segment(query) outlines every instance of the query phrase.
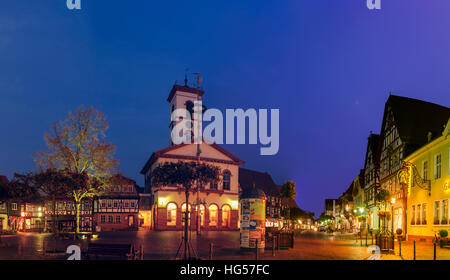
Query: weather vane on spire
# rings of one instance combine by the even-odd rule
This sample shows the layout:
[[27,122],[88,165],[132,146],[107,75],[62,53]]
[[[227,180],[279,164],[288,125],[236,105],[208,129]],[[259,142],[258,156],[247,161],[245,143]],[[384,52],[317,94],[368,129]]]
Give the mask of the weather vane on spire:
[[203,79],[200,75],[200,73],[194,73],[191,75],[195,76],[197,83],[196,87],[199,88],[200,88],[200,84],[202,83]]

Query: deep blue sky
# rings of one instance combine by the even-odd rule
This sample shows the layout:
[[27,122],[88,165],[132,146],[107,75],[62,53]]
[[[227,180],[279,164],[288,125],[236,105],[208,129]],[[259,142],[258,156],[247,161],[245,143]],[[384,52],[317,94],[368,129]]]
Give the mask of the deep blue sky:
[[15,0],[2,2],[0,12],[0,173],[11,177],[14,172],[34,171],[33,153],[46,149],[43,136],[52,123],[65,118],[67,112],[81,104],[92,105],[107,114],[110,123],[109,140],[117,145],[117,156],[121,161],[121,171],[143,185],[143,179],[139,172],[152,151],[165,147],[168,142],[168,112],[167,95],[175,80],[183,81],[185,67],[204,76],[204,102],[210,108],[280,108],[281,140],[279,155],[259,157],[259,147],[227,146],[229,150],[246,161],[245,167],[270,172],[278,183],[291,179],[296,181],[299,207],[321,214],[324,198],[337,197],[346,189],[363,166],[366,141],[370,131],[379,132],[384,104],[389,92],[450,106],[450,2],[446,0],[382,0],[382,11],[369,11],[364,0],[220,1],[170,1],[82,0],[83,10],[69,12],[63,0],[41,1]]

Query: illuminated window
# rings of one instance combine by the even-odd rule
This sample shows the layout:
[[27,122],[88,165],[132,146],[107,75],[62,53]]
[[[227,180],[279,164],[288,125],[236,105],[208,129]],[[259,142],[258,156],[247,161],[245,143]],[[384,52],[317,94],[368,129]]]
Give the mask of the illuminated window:
[[173,203],[169,203],[167,206],[167,225],[170,226],[175,226],[176,224],[176,218],[177,208],[176,204]]
[[200,209],[199,213],[200,217],[200,225],[203,226],[204,226],[205,211],[205,207],[204,205],[200,205]]
[[227,169],[223,174],[223,190],[230,190],[230,178],[231,174]]
[[230,206],[226,205],[225,204],[222,208],[222,226],[225,227],[229,227],[230,225],[230,218],[231,210]]
[[422,224],[425,225],[427,224],[427,217],[426,219],[427,211],[427,205],[425,202],[422,206]]
[[424,180],[428,180],[428,161],[424,161],[423,164],[423,168],[422,175],[424,176],[422,176]]
[[448,224],[448,206],[448,200],[442,200],[441,205],[441,224]]
[[[183,203],[182,206],[182,216],[181,221],[182,219],[182,225],[186,224],[185,223],[185,217],[186,207],[186,203]],[[188,224],[190,225],[191,210],[191,206],[189,203],[188,208]]]
[[218,222],[218,208],[217,206],[213,204],[214,205],[210,205],[209,210],[209,226],[217,226]]
[[415,205],[412,206],[411,219],[411,225],[415,225],[415,219],[416,213],[415,209],[416,209]]
[[439,224],[440,210],[440,201],[435,201],[434,204],[434,224]]
[[435,156],[435,179],[437,179],[441,178],[441,155],[439,154]]
[[421,224],[420,213],[421,215],[421,206],[419,203],[416,207],[416,224],[419,225]]

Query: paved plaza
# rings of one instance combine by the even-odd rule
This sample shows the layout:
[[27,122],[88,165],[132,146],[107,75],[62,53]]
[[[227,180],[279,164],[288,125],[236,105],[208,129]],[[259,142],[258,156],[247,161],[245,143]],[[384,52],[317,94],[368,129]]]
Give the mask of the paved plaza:
[[[365,239],[362,243],[355,239],[354,235],[348,234],[329,235],[324,233],[307,232],[296,235],[294,249],[274,251],[276,256],[272,256],[272,250],[267,250],[259,255],[259,259],[266,260],[365,260],[371,256],[371,252],[365,245]],[[76,241],[72,240],[59,240],[55,242],[51,234],[25,233],[1,237],[0,246],[0,259],[30,259],[34,260],[45,259],[64,259],[68,257],[63,253],[70,244],[79,244],[84,252],[87,248],[89,241],[85,240]],[[181,232],[172,232],[168,231],[162,232],[136,231],[135,232],[108,232],[100,233],[98,238],[90,242],[96,243],[121,244],[126,243],[133,244],[138,247],[143,246],[145,260],[167,259],[173,259],[181,242]],[[199,258],[205,259],[209,257],[210,242],[213,244],[213,253],[214,259],[238,260],[243,259],[251,260],[255,259],[255,254],[251,252],[244,253],[239,250],[239,232],[204,232],[199,236],[192,232],[191,237],[192,247],[196,249]],[[413,242],[402,242],[402,257],[399,256],[399,249],[397,241],[394,255],[382,255],[381,260],[413,260]],[[433,260],[433,247],[432,243],[416,242],[416,260]],[[438,260],[450,259],[450,249],[442,249],[438,247],[436,253]],[[43,255],[44,245],[48,248],[56,248],[59,253]],[[367,246],[371,245],[370,238]]]

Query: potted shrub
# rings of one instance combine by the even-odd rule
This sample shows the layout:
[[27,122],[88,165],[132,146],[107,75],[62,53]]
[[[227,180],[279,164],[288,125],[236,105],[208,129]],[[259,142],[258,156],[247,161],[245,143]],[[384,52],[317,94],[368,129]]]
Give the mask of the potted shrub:
[[441,248],[445,246],[448,246],[449,244],[447,236],[448,238],[448,231],[444,229],[439,231],[440,240],[439,243],[440,241],[440,246]]

